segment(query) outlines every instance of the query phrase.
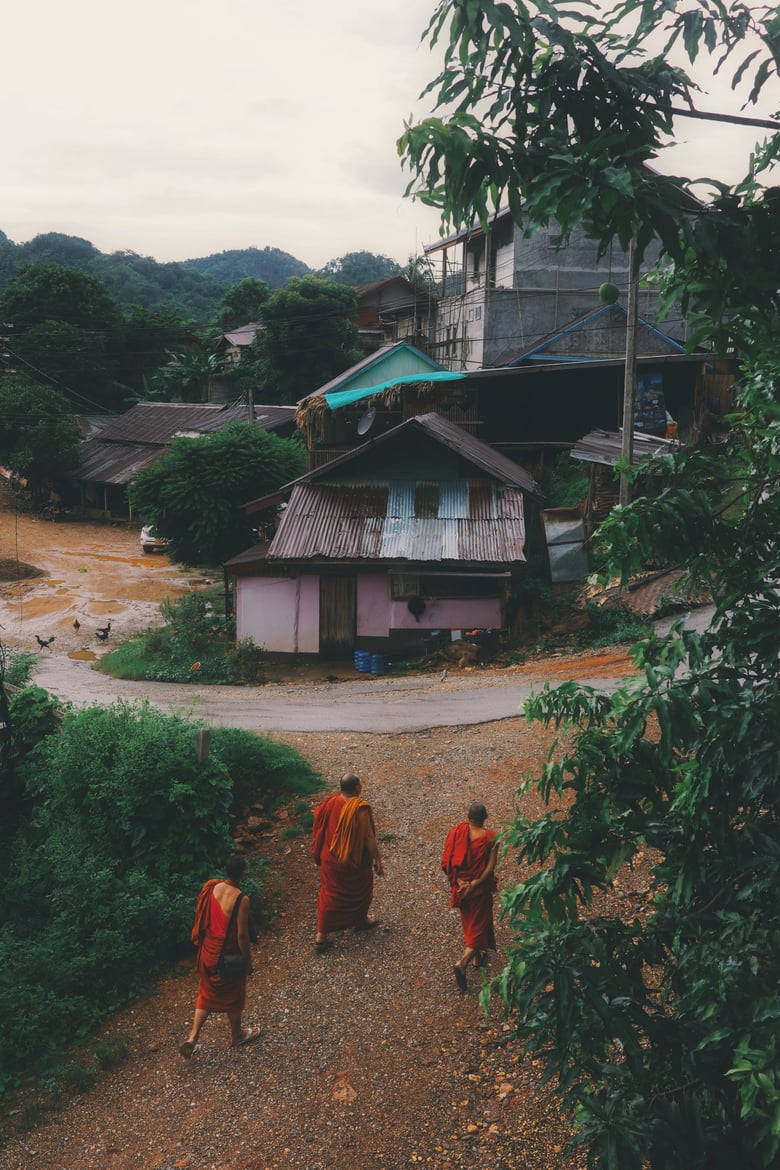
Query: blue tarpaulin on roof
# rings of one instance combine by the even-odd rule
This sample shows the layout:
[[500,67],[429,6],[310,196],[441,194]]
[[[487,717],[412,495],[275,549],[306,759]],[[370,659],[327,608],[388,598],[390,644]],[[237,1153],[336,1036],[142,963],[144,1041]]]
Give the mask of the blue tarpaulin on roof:
[[393,386],[404,383],[433,382],[457,380],[467,377],[465,372],[455,372],[443,371],[399,376],[375,385],[358,389],[332,392],[325,395],[326,402],[331,410],[346,406],[365,398],[381,393]]

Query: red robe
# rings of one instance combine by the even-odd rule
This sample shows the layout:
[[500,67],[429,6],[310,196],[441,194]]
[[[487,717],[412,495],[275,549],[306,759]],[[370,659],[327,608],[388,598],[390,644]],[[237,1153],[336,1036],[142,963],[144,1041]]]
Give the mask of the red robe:
[[494,846],[495,833],[487,829],[483,836],[471,840],[469,836],[469,822],[463,822],[452,829],[448,835],[442,857],[442,867],[450,883],[451,893],[451,906],[459,908],[466,947],[478,950],[496,949],[493,919],[493,894],[498,885],[494,874],[477,888],[463,897],[460,888],[462,882],[480,878],[488,863],[491,850]]
[[[198,947],[199,985],[195,1008],[215,1012],[240,1012],[244,1010],[246,994],[246,978],[223,980],[215,972],[231,916],[225,914],[212,892],[221,879],[210,879],[203,887],[199,895],[192,934],[193,943]],[[224,953],[239,953],[237,915],[230,927]]]
[[331,852],[330,846],[342,815],[348,802],[340,792],[325,800],[316,810],[314,818],[312,855],[321,872],[321,882],[318,900],[317,931],[321,933],[358,926],[365,923],[373,894],[373,879],[372,858],[365,845],[367,834],[375,831],[372,810],[366,802],[361,800],[352,807],[352,820],[350,837],[351,855],[347,861],[338,862]]

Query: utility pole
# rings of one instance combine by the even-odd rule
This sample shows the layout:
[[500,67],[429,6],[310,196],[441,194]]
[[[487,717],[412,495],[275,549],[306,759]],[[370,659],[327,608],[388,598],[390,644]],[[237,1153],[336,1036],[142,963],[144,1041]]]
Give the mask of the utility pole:
[[[623,466],[631,466],[633,459],[633,444],[636,383],[636,341],[638,310],[638,267],[636,261],[636,249],[637,239],[634,233],[629,244],[628,256],[629,278],[626,329],[626,340],[623,403],[621,456]],[[619,503],[622,507],[630,502],[630,484],[625,471],[621,471],[619,485]]]
[[254,391],[251,387],[247,389],[248,415],[248,421],[253,424],[255,420]]

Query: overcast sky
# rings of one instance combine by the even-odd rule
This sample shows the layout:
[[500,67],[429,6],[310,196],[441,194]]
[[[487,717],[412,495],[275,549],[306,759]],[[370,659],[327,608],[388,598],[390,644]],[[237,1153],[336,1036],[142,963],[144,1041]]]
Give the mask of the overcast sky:
[[[438,213],[402,197],[406,181],[394,148],[406,117],[427,112],[415,100],[437,71],[437,61],[419,41],[435,0],[222,0],[137,0],[122,6],[107,0],[34,0],[4,13],[0,98],[3,107],[1,229],[17,244],[47,230],[82,236],[104,251],[130,250],[162,260],[186,259],[233,248],[276,246],[315,268],[349,251],[371,250],[404,262],[438,237]],[[753,133],[685,121],[679,129],[687,142],[663,169],[732,179],[743,173]],[[737,110],[731,95],[718,94],[714,108]]]

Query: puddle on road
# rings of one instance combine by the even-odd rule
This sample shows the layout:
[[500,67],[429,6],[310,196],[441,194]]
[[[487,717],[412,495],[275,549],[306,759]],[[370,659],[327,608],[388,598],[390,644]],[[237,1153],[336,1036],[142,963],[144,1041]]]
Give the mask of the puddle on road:
[[94,661],[97,657],[93,651],[89,650],[76,650],[78,651],[73,651],[68,654],[68,658],[77,660]]

